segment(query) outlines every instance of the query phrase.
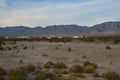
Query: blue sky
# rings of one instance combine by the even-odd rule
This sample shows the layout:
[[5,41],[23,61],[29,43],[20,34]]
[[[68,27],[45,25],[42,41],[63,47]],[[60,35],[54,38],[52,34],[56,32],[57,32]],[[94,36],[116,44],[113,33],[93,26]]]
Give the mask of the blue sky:
[[21,25],[33,27],[40,26],[56,25],[63,24],[74,24],[91,26],[96,24],[108,21],[120,21],[120,0],[0,0],[0,27],[11,26],[16,26]]

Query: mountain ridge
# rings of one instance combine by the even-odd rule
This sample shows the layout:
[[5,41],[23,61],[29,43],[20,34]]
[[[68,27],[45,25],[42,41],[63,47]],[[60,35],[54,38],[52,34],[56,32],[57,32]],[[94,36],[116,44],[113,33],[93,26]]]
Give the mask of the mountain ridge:
[[67,25],[56,25],[43,27],[39,27],[31,28],[27,26],[14,26],[10,27],[0,28],[0,36],[36,36],[51,35],[119,35],[120,33],[120,22],[118,21],[114,22],[105,22],[100,24],[96,24],[96,25],[90,27],[86,26],[80,26],[75,24]]

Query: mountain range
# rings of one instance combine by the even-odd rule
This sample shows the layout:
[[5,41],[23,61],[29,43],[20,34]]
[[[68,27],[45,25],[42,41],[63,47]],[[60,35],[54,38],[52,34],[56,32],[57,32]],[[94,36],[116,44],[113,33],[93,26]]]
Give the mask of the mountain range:
[[44,27],[38,27],[32,28],[24,26],[15,26],[2,28],[1,26],[0,31],[0,36],[44,36],[57,35],[55,36],[60,35],[64,36],[68,35],[66,36],[70,35],[68,36],[75,35],[95,35],[93,36],[100,35],[120,35],[120,22],[104,22],[104,23],[93,25],[95,26],[80,26],[75,24],[69,25],[56,25]]

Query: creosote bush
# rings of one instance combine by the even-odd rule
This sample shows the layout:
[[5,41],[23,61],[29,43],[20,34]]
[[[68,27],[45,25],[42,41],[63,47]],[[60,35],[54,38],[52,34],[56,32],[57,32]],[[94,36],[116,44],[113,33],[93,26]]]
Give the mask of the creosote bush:
[[27,49],[27,46],[24,46],[23,49]]
[[54,68],[63,69],[64,69],[68,67],[62,62],[57,62],[54,64]]
[[8,75],[7,79],[5,80],[27,80],[27,74],[24,70],[18,69],[14,69],[16,70],[11,70],[9,74]]
[[120,80],[120,75],[117,73],[112,71],[108,71],[104,73],[103,72],[102,77],[108,80]]
[[79,65],[74,65],[68,70],[71,72],[76,73],[80,73],[84,71],[84,67]]
[[27,71],[27,72],[31,72],[35,71],[35,66],[32,64],[28,64],[23,67],[20,68]]
[[97,65],[94,63],[87,61],[85,62],[84,63],[85,68],[86,66],[91,65],[95,68],[97,68]]
[[69,47],[67,51],[72,51],[71,47],[70,49]]
[[70,73],[66,70],[64,70],[63,69],[62,74],[68,74]]
[[41,73],[43,74],[38,74],[35,78],[35,80],[56,80],[56,75],[52,73]]
[[61,72],[61,70],[59,69],[53,69],[53,72],[56,74],[60,74]]
[[96,72],[91,75],[94,77],[99,77],[99,73]]
[[104,47],[107,49],[113,49],[109,46]]
[[0,76],[2,76],[6,75],[6,71],[2,68],[0,66]]
[[84,71],[87,73],[93,73],[95,70],[94,66],[90,65],[88,65],[86,66]]
[[3,46],[1,45],[0,44],[0,49],[1,51],[4,50]]
[[58,79],[56,80],[67,80],[65,77],[61,76],[56,78]]
[[48,61],[48,62],[44,64],[44,67],[47,68],[52,68],[54,64],[52,61]]
[[67,79],[68,80],[86,80],[86,77],[85,76],[80,74],[73,73],[69,75]]
[[6,79],[2,76],[0,76],[0,80],[4,80]]

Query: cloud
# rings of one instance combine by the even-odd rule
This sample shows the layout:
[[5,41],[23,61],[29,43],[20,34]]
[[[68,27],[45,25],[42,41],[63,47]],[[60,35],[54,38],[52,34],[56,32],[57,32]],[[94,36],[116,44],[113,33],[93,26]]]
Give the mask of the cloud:
[[[17,25],[34,26],[42,26],[58,24],[72,24],[87,25],[89,26],[106,21],[119,20],[120,14],[119,8],[120,10],[120,4],[119,6],[120,1],[117,2],[113,0],[78,0],[74,0],[74,3],[73,0],[61,0],[63,1],[57,0],[23,0],[25,1],[21,0],[18,2],[14,2],[16,0],[12,0],[14,1],[12,2],[7,2],[7,6],[9,6],[10,7],[2,8],[3,10],[2,14],[0,14],[1,21],[0,22],[0,26],[10,26]],[[0,2],[0,4],[3,3],[6,5],[6,4],[5,0],[3,0],[3,2]]]

